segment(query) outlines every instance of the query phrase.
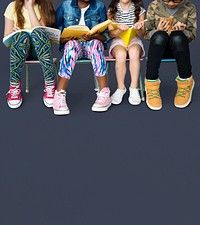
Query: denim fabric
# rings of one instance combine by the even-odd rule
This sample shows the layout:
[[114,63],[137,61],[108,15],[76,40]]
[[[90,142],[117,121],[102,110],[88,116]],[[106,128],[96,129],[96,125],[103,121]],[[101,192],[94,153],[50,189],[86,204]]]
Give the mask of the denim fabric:
[[[60,29],[61,31],[65,28],[72,25],[78,25],[81,17],[81,10],[78,5],[78,0],[64,0],[57,9],[56,12],[56,27]],[[90,29],[96,25],[107,20],[107,13],[106,9],[105,4],[100,1],[96,0],[92,0],[90,1],[90,5],[89,7],[85,13],[84,17],[85,19],[85,23],[89,28]],[[106,29],[103,33],[106,37],[106,43],[105,41],[104,46],[109,39],[108,30]],[[65,46],[61,45],[61,49]]]

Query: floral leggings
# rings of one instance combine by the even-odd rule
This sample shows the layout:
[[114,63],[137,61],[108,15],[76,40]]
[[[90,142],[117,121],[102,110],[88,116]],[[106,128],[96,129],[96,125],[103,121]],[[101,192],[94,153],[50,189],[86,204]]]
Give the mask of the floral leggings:
[[104,48],[102,42],[98,40],[95,39],[90,41],[72,40],[68,41],[65,45],[64,49],[64,53],[60,63],[59,76],[69,79],[71,78],[77,60],[81,58],[85,58],[90,59],[92,64],[95,76],[105,76],[106,74],[106,64],[104,54]]
[[35,29],[31,34],[31,35],[26,32],[21,32],[14,35],[10,49],[10,84],[14,85],[18,85],[20,81],[21,73],[26,59],[38,59],[40,62],[43,72],[45,81],[47,85],[52,85],[54,82],[54,73],[52,53],[51,47],[51,43],[49,39],[47,34],[41,29]]

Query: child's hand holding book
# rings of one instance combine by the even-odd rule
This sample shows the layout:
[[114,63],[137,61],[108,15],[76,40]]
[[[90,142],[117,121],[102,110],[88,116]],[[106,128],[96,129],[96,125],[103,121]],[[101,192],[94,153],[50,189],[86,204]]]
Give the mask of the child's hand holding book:
[[60,43],[65,43],[69,41],[70,40],[76,40],[78,38],[74,37],[65,37],[67,38],[62,38],[60,39]]
[[181,31],[185,30],[186,26],[186,24],[182,23],[179,21],[177,22],[176,18],[170,17],[168,18],[161,18],[161,20],[159,24],[161,25],[159,26],[169,34],[167,35],[170,35],[172,31],[177,31],[177,30]]
[[185,30],[186,26],[187,25],[178,21],[175,25],[174,23],[174,26],[171,28],[175,31],[179,31],[177,30],[181,31]]
[[127,24],[117,24],[118,29],[119,29],[123,32],[127,30],[129,29],[127,28],[129,28]]
[[148,19],[140,21],[139,21],[134,24],[134,29],[137,35],[139,36],[143,36],[144,32],[144,25],[147,20]]
[[15,32],[21,29],[18,27],[13,27],[12,31]]
[[82,37],[84,40],[89,41],[95,39],[102,41],[102,42],[105,41],[105,37],[103,36],[102,35],[98,30],[97,32],[93,34],[88,34],[90,35],[86,34],[83,34]]
[[159,31],[160,30],[168,32],[170,27],[170,21],[165,18],[161,18],[159,24],[158,22],[157,30]]
[[143,30],[144,28],[144,22],[148,20],[142,20],[144,21],[139,21],[134,24],[134,28],[136,31],[139,30]]

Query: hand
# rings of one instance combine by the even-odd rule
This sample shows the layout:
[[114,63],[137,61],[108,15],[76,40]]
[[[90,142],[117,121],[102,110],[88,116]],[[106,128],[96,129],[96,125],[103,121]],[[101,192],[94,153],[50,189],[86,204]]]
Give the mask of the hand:
[[87,41],[89,41],[95,39],[100,40],[101,35],[100,32],[96,32],[95,34],[89,35],[85,35],[87,34],[82,35],[83,39]]
[[185,30],[186,26],[186,24],[179,22],[178,22],[172,27],[173,31],[179,31],[177,30],[181,31]]
[[11,30],[14,32],[18,30],[20,30],[20,28],[19,27],[15,27]]
[[123,31],[125,31],[129,28],[128,25],[124,24],[117,24],[118,28],[119,29]]
[[32,8],[35,2],[35,0],[25,0],[25,6],[27,6],[27,8]]
[[134,24],[134,29],[137,30],[143,30],[144,28],[144,21],[138,21],[138,22]]
[[158,30],[168,31],[169,27],[169,23],[165,18],[161,18],[159,23],[157,29]]
[[60,40],[60,43],[65,43],[69,41],[70,40],[75,40],[77,38],[75,37],[69,37],[65,38],[61,38]]

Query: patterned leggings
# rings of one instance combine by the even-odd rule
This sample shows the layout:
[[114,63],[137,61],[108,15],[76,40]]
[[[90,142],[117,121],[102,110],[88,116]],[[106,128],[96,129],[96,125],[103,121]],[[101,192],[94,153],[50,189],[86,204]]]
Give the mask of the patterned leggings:
[[29,36],[29,34],[25,32],[21,32],[14,35],[10,49],[10,84],[14,85],[18,85],[20,81],[21,73],[26,59],[38,59],[40,62],[44,76],[45,81],[47,85],[52,85],[54,82],[54,77],[53,60],[52,55],[51,44],[49,39],[46,33],[41,29],[35,29]]
[[64,49],[64,53],[60,63],[59,76],[69,79],[71,78],[75,65],[77,60],[81,58],[86,58],[90,59],[92,64],[95,76],[105,76],[106,74],[106,64],[104,54],[104,49],[103,45],[101,41],[95,39],[90,41],[71,40],[66,43]]

